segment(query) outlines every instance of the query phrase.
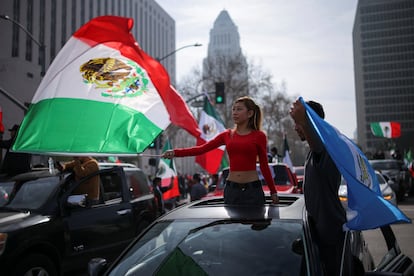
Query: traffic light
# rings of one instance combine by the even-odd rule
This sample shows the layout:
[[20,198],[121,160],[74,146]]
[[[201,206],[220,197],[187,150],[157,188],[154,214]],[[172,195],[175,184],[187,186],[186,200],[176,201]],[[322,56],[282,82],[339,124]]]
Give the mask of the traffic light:
[[216,104],[224,104],[225,100],[225,98],[224,87],[225,87],[223,82],[218,82],[220,83],[215,83],[216,88],[215,93],[215,100]]
[[161,149],[161,148],[163,145],[163,133],[160,133],[153,141],[148,147],[148,148],[155,149]]

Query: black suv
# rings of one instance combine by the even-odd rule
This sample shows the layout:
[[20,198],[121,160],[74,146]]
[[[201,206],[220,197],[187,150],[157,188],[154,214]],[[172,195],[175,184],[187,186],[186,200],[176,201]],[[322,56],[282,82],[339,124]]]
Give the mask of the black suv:
[[[133,238],[149,225],[156,217],[156,204],[147,177],[139,168],[132,166],[124,167],[120,166],[112,167],[103,165],[100,171],[78,181],[74,180],[72,174],[52,174],[47,170],[35,171],[20,175],[0,183],[0,265],[1,275],[78,275],[87,271],[87,261],[93,256],[106,256],[110,261],[120,254]],[[100,202],[88,203],[86,195],[72,195],[72,191],[83,182],[96,174],[100,175]]]
[[409,178],[409,173],[407,168],[402,160],[390,159],[378,159],[374,160],[369,160],[370,163],[374,170],[377,170],[387,178],[393,181],[396,184],[391,186],[394,190],[396,194],[398,201],[404,201],[405,194],[408,190]]

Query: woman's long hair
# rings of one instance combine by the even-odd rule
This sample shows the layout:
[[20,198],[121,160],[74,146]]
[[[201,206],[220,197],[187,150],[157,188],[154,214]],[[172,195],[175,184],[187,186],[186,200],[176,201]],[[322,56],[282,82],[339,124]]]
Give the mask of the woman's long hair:
[[247,96],[244,96],[239,98],[233,103],[242,103],[245,105],[248,110],[252,110],[254,115],[250,117],[248,123],[248,127],[254,130],[261,130],[262,124],[262,114],[261,109],[254,101],[254,100]]

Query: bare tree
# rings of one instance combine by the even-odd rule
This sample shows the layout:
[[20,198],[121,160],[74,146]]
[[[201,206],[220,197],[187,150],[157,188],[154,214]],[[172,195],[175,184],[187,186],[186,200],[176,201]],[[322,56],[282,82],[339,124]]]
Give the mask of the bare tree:
[[[216,104],[215,107],[225,123],[227,128],[231,128],[233,123],[231,117],[232,102],[238,97],[248,95],[257,101],[261,107],[263,112],[263,130],[267,133],[269,145],[269,148],[276,145],[281,155],[283,150],[283,138],[286,133],[291,152],[291,156],[293,163],[302,164],[306,150],[305,146],[299,139],[294,129],[294,124],[289,115],[290,106],[296,97],[289,96],[287,93],[286,83],[283,79],[279,84],[275,82],[271,73],[263,69],[261,65],[258,65],[253,61],[246,62],[244,57],[238,56],[234,57],[222,56],[217,56],[203,60],[203,71],[199,68],[195,67],[191,73],[183,78],[179,83],[178,90],[185,99],[194,99],[203,92],[209,92],[213,96],[216,82],[223,82],[225,86],[225,92],[226,98],[224,104]],[[175,127],[169,127],[167,130],[170,134],[179,137],[177,142],[180,146],[193,145],[195,142],[194,138],[190,137],[186,139],[187,134],[183,131]],[[192,106],[195,101],[190,101],[189,106],[197,120],[200,109],[199,105]]]

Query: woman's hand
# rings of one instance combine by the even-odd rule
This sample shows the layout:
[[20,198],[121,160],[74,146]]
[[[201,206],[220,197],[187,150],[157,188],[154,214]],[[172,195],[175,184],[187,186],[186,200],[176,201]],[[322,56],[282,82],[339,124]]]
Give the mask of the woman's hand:
[[162,155],[162,158],[169,159],[175,158],[174,157],[174,150],[169,150],[165,151]]
[[277,193],[274,193],[271,195],[272,201],[273,204],[278,204],[279,202],[278,194]]

